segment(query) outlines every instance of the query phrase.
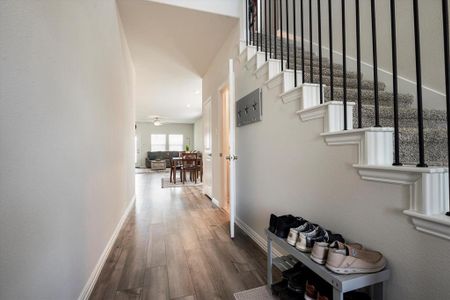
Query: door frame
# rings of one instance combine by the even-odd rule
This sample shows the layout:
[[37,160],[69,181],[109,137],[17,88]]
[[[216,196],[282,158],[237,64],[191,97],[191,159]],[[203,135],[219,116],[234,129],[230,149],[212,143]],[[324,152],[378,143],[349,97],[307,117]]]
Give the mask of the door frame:
[[[223,122],[222,118],[224,114],[222,101],[221,92],[225,87],[228,87],[228,97],[229,131],[228,129],[229,137],[228,141],[229,145],[229,180],[228,185],[230,202],[229,209],[230,227],[230,237],[234,239],[235,233],[236,203],[236,163],[237,157],[235,151],[235,121],[236,83],[234,71],[234,59],[230,58],[228,65],[228,78],[219,87],[217,91],[218,98],[220,101],[220,105],[218,105],[220,112],[218,115],[220,118],[220,126],[223,127]],[[221,167],[220,176],[221,174],[221,186],[224,186],[224,179],[223,177],[224,171]],[[221,149],[222,151],[223,130],[220,130],[220,137]],[[223,204],[225,199],[221,199],[221,207],[223,210]],[[223,160],[226,158],[219,155],[219,159]],[[223,192],[221,192],[221,197],[223,198]],[[221,161],[221,165],[223,165]]]
[[[203,167],[205,171],[205,161],[210,160],[209,165],[210,163],[210,186],[207,186],[205,183],[207,176],[205,176],[205,172],[203,174],[203,193],[212,199],[213,199],[213,185],[214,179],[213,181],[214,171],[214,158],[212,154],[213,146],[213,137],[212,114],[212,97],[208,97],[202,104],[202,111],[204,112],[205,105],[209,105],[209,120],[203,119],[202,128],[203,126],[203,156],[202,154],[203,162]],[[209,152],[207,152],[207,148],[204,146],[207,141],[205,134],[206,131],[205,126],[209,121]],[[205,116],[203,113],[203,117]]]
[[[226,174],[230,172],[230,161],[226,162],[225,157],[231,153],[224,153],[224,146],[225,134],[229,135],[228,136],[228,149],[229,147],[229,138],[230,124],[228,124],[228,129],[226,132],[224,126],[225,109],[222,96],[223,91],[226,90],[228,94],[227,98],[227,103],[229,106],[230,98],[229,80],[228,79],[219,86],[218,91],[218,98],[219,118],[220,133],[219,140],[220,146],[219,150],[220,168],[220,206],[226,213],[230,214],[230,205],[227,204],[227,195],[230,196],[230,181],[227,181]],[[229,116],[229,108],[227,111]],[[226,191],[228,188],[228,192]],[[230,150],[227,151],[230,152]]]

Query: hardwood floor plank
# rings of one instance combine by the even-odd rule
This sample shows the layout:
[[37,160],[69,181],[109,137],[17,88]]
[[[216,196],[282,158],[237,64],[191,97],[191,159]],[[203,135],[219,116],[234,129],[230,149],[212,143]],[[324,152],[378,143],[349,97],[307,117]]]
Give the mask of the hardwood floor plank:
[[135,289],[131,289],[120,291],[116,291],[114,298],[114,300],[141,300],[142,298],[142,288],[137,288]]
[[165,241],[166,245],[167,268],[169,281],[169,289],[171,298],[175,298],[184,296],[193,295],[194,291],[191,280],[189,269],[186,260],[186,256],[181,242],[178,234],[168,234]]
[[145,300],[164,300],[169,299],[169,286],[168,279],[167,270],[166,266],[156,266],[158,267],[148,268],[146,271],[145,281],[149,285],[143,288],[143,292],[142,299]]
[[234,300],[233,293],[263,285],[265,281],[266,254],[247,236],[236,227],[236,237],[232,240],[229,236],[229,226],[228,215],[213,205],[210,199],[203,195],[200,187],[188,187],[168,189],[161,189],[161,178],[165,173],[152,173],[136,175],[136,206],[130,213],[121,231],[93,290],[90,299],[113,299],[190,300],[217,299]]
[[206,264],[203,258],[205,254],[203,252],[201,248],[198,248],[187,251],[187,256],[189,269],[195,292],[197,299],[207,300],[208,299],[221,299],[219,293],[216,289],[212,281],[213,275],[218,270],[214,270],[211,265]]
[[147,268],[152,267],[166,265],[166,249],[165,244],[164,237],[166,233],[165,229],[165,225],[161,223],[157,224],[151,225],[150,233],[146,250],[147,254],[146,259],[146,264]]

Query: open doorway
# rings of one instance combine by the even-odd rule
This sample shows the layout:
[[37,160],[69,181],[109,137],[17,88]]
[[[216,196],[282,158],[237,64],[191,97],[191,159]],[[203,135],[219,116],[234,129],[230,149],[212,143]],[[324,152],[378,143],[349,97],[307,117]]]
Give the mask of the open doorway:
[[230,122],[229,105],[230,97],[228,84],[224,84],[219,91],[220,96],[221,110],[221,151],[221,172],[222,180],[221,189],[222,201],[221,205],[223,209],[229,213],[230,211],[230,147]]

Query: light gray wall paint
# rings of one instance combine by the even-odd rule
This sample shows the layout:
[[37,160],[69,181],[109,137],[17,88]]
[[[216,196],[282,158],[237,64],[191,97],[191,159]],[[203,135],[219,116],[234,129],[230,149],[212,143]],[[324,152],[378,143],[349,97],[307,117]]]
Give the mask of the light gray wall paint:
[[139,149],[138,162],[141,167],[145,167],[145,158],[148,151],[151,151],[151,134],[166,134],[167,149],[168,151],[168,134],[183,134],[184,141],[184,145],[188,144],[192,150],[194,143],[194,124],[183,124],[179,123],[165,124],[161,126],[154,126],[153,123],[147,122],[138,122],[137,127],[136,134],[138,139]]
[[[276,88],[269,91],[263,87],[263,121],[237,128],[237,154],[239,158],[237,165],[237,217],[263,237],[268,224],[270,214],[294,214],[320,224],[334,232],[342,233],[345,238],[362,243],[365,247],[379,250],[385,255],[392,270],[392,277],[387,286],[387,299],[406,299],[410,300],[433,299],[446,299],[450,297],[449,276],[450,260],[449,241],[441,239],[416,231],[408,217],[401,212],[409,207],[409,192],[407,187],[361,180],[352,164],[356,163],[358,155],[356,146],[327,146],[319,135],[323,130],[323,120],[301,122],[295,112],[300,109],[298,101],[283,105],[278,96],[282,89]],[[264,79],[256,81],[254,75],[242,68],[237,73],[237,100],[264,83]]]
[[0,268],[0,299],[76,299],[80,294],[134,193],[134,104],[132,94],[132,68],[128,51],[118,21],[115,0],[44,1],[6,0],[0,2]]
[[[413,227],[408,217],[401,212],[409,206],[409,192],[406,187],[361,180],[352,165],[357,159],[357,149],[353,146],[331,147],[326,145],[319,134],[324,130],[322,120],[301,122],[295,112],[299,109],[298,103],[283,104],[279,99],[280,89],[269,91],[263,88],[263,121],[236,129],[236,139],[238,160],[237,165],[237,217],[262,236],[268,225],[270,213],[283,214],[290,213],[304,217],[342,234],[349,239],[360,242],[367,247],[381,251],[385,255],[392,270],[392,278],[387,287],[387,299],[404,299],[413,300],[450,298],[450,290],[448,286],[450,262],[449,242],[417,231]],[[211,95],[213,103],[213,144],[221,144],[217,133],[222,118],[215,90],[226,80],[228,59],[235,56],[238,37],[234,40],[228,40],[203,80],[203,94],[206,100]],[[236,76],[237,91],[236,100],[263,85],[264,77],[257,82],[253,74],[239,67]],[[214,168],[214,197],[219,196],[221,177],[220,168]],[[216,152],[212,156],[218,161]]]

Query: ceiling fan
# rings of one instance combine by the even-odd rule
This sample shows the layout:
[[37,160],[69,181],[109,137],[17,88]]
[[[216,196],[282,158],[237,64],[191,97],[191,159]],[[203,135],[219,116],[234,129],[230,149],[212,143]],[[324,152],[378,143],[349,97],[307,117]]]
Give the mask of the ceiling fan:
[[168,118],[157,115],[153,115],[148,117],[153,120],[150,122],[152,122],[154,126],[161,126],[169,122],[165,122],[161,120],[163,119],[167,119]]

